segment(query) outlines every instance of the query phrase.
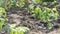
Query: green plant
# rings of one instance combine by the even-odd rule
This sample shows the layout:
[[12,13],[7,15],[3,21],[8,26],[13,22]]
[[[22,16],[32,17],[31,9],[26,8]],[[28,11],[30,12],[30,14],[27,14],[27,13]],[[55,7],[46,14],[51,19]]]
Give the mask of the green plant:
[[16,6],[17,0],[0,0],[0,7],[2,7],[6,9],[6,8],[9,9],[15,6]]
[[9,9],[14,7],[15,5],[16,7],[17,0],[11,0],[7,1],[7,5],[6,6],[8,7],[5,7]]
[[3,7],[4,8],[5,3],[4,5],[5,1],[5,0],[0,0],[0,7]]
[[4,8],[0,7],[0,32],[2,29],[2,27],[4,23],[6,20],[6,13]]
[[8,30],[9,34],[24,34],[28,32],[29,28],[21,26],[20,27],[16,27],[16,24],[9,24],[4,27]]
[[26,4],[27,6],[27,1],[25,0],[17,0],[17,4],[16,5],[21,8],[25,6]]
[[53,2],[57,0],[55,0],[41,0],[44,2]]
[[47,29],[51,29],[52,27],[50,22],[52,20],[50,19],[57,20],[58,14],[58,12],[57,11],[53,9],[53,10],[45,7],[41,8],[38,6],[34,9],[33,14],[37,17],[42,21],[46,22],[47,24]]
[[37,4],[42,2],[42,0],[32,0],[32,3]]
[[31,3],[38,4],[42,3],[43,2],[55,2],[57,0],[31,0]]

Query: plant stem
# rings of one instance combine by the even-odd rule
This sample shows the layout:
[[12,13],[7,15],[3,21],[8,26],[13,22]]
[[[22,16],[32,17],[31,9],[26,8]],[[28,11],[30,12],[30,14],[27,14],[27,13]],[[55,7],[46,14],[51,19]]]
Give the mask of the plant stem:
[[47,29],[52,29],[52,25],[49,21],[47,24]]
[[0,33],[2,29],[2,23],[0,23]]

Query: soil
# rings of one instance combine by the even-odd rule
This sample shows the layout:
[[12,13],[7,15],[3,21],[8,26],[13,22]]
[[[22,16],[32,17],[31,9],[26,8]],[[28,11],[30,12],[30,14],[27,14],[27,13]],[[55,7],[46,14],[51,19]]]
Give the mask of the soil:
[[[7,22],[5,23],[10,24],[17,24],[17,26],[24,26],[29,28],[31,30],[26,34],[60,34],[60,16],[59,16],[57,21],[52,21],[53,28],[50,30],[46,29],[45,23],[46,25],[46,23],[40,21],[38,18],[34,17],[28,12],[23,8],[21,9],[17,7],[15,7],[7,11]],[[7,32],[3,30],[4,31],[0,34],[9,34]],[[60,9],[58,6],[57,9],[59,11],[60,11],[59,9]],[[50,8],[49,6],[45,5],[46,6]],[[42,6],[43,6],[43,5],[42,4]],[[55,5],[54,4],[54,6],[55,6]],[[59,13],[60,13],[60,12],[59,12]]]

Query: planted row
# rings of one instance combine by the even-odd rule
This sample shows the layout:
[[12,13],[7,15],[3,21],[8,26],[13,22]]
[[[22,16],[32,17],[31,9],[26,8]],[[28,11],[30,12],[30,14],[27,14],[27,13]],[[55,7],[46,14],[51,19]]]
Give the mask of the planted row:
[[47,29],[51,29],[52,28],[52,24],[50,23],[53,19],[54,22],[55,19],[56,21],[59,15],[56,9],[57,8],[49,9],[51,8],[41,7],[39,5],[34,8],[34,4],[31,4],[29,7],[30,11],[31,9],[31,14],[36,17],[40,19],[42,21],[46,23],[47,23]]
[[0,7],[0,32],[2,29],[2,27],[6,20],[6,13],[4,8]]

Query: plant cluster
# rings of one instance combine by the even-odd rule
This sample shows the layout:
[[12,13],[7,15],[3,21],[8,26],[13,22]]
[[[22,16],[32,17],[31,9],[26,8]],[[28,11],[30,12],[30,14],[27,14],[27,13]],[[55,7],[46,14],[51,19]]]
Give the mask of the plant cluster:
[[9,24],[5,26],[5,30],[6,28],[9,33],[10,34],[26,34],[28,32],[29,28],[21,26],[20,27],[16,27],[16,24]]
[[40,4],[42,2],[53,2],[57,0],[31,0],[31,3],[38,4]]
[[0,7],[0,32],[2,29],[2,27],[6,20],[6,13],[4,8]]
[[57,20],[58,15],[59,17],[57,10],[56,12],[53,8],[53,10],[45,7],[43,8],[39,8],[38,6],[33,10],[33,14],[37,17],[42,21],[47,23],[47,29],[51,29],[52,28],[50,23],[51,19],[56,20]]
[[[52,28],[52,24],[49,22],[52,20],[57,20],[57,18],[59,15],[56,9],[56,8],[51,9],[46,7],[43,7],[38,4],[39,5],[36,5],[33,3],[28,6],[28,7],[31,12],[32,15],[35,16],[41,20],[42,21],[47,23],[47,29],[51,29]],[[41,0],[43,2],[48,2],[45,0],[45,1]],[[51,0],[50,2],[52,2]],[[36,1],[37,1],[38,0],[36,0]],[[32,13],[33,13],[34,14],[32,14]]]
[[11,8],[15,6],[16,6],[16,2],[18,1],[15,0],[8,0],[7,5],[6,4],[7,8]]
[[16,4],[16,0],[0,0],[0,7],[2,7],[6,9],[8,9],[14,7]]
[[6,0],[2,1],[4,0],[0,0],[0,7],[4,7],[5,3],[4,5],[5,1]]
[[27,1],[25,0],[18,0],[16,5],[21,8],[27,5]]

